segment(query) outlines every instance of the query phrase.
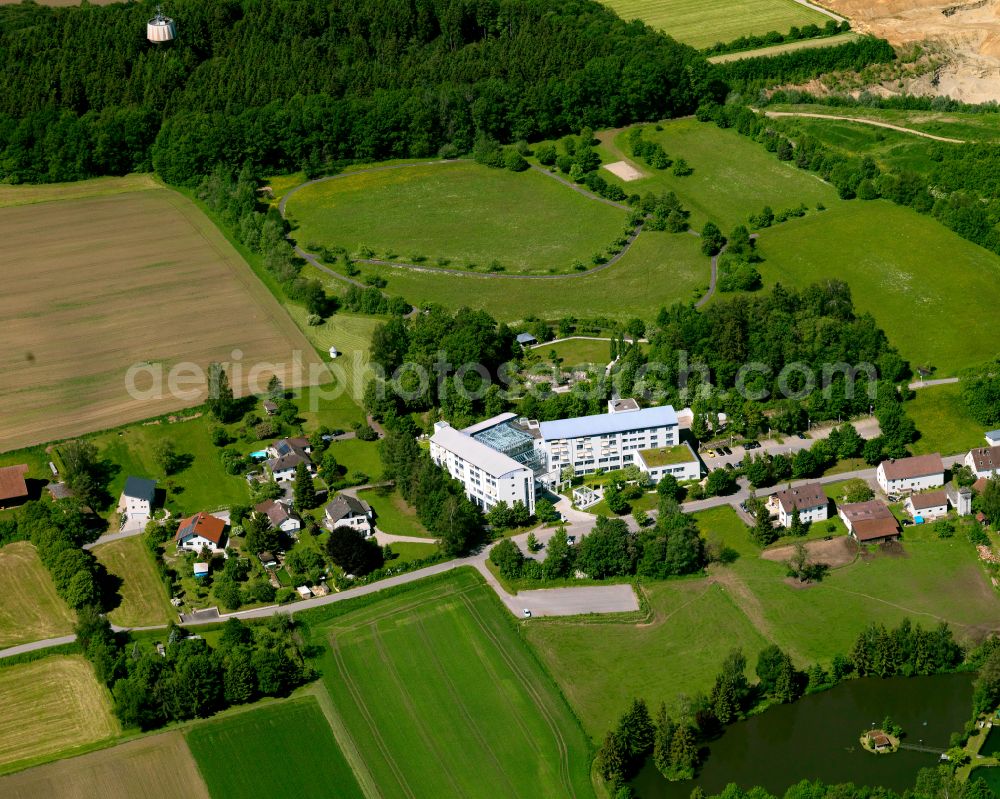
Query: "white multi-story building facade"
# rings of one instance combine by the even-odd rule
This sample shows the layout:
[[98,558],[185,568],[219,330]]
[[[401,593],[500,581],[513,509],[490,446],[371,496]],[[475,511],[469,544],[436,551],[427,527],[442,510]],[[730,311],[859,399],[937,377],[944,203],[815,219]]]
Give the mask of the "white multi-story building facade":
[[1000,473],[1000,446],[993,446],[985,448],[979,448],[968,451],[963,463],[972,470],[977,478],[990,478]]
[[520,500],[532,515],[535,511],[535,479],[533,470],[503,453],[481,442],[465,431],[456,430],[448,422],[437,422],[430,443],[430,454],[433,461],[462,483],[469,498],[486,513],[501,500],[511,506]]
[[944,486],[944,467],[940,454],[934,454],[884,461],[877,466],[876,475],[877,483],[886,494],[917,492]]
[[637,456],[638,451],[673,447],[678,444],[679,430],[677,416],[672,406],[660,406],[642,409],[632,400],[620,400],[609,403],[609,413],[540,423],[536,448],[547,473],[558,473],[570,466],[576,475],[592,473],[599,469],[607,471],[619,469],[638,463]]
[[819,483],[811,483],[799,487],[789,488],[779,491],[775,495],[778,507],[778,522],[785,529],[791,528],[795,509],[798,509],[801,523],[809,523],[821,521],[828,519],[829,499]]

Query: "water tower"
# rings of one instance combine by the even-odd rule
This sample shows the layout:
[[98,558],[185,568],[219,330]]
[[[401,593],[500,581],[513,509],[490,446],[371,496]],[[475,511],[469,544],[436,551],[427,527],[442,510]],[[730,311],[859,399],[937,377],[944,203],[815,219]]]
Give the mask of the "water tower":
[[147,38],[151,43],[158,44],[172,41],[176,35],[174,21],[170,18],[164,16],[160,7],[158,5],[156,15],[147,22]]

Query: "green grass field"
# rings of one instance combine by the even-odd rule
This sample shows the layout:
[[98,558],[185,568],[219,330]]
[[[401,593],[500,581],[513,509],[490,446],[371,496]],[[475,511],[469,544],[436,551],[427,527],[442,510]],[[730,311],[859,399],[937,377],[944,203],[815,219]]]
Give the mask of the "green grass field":
[[360,471],[367,475],[371,482],[379,480],[383,470],[383,466],[379,454],[377,442],[367,442],[356,439],[350,439],[332,442],[328,450],[333,453],[338,463],[347,468],[349,472]]
[[301,245],[343,246],[353,253],[363,246],[370,247],[380,259],[394,254],[402,261],[415,262],[420,255],[432,266],[439,257],[450,259],[449,268],[465,269],[471,264],[484,271],[494,259],[511,272],[544,273],[551,271],[570,272],[575,261],[588,262],[592,254],[605,250],[622,231],[626,212],[586,197],[535,171],[515,173],[466,161],[420,165],[383,171],[355,172],[303,188],[289,198],[286,212],[298,226],[293,234]]
[[132,537],[94,547],[93,553],[111,574],[121,579],[122,583],[118,590],[122,603],[107,616],[112,623],[126,627],[164,625],[175,618],[162,582],[152,562],[152,557],[139,537]]
[[655,705],[662,701],[675,704],[678,696],[708,689],[724,655],[733,647],[742,647],[752,669],[759,649],[771,640],[788,651],[799,668],[818,661],[828,664],[836,653],[848,653],[858,633],[869,621],[894,625],[906,616],[926,627],[947,620],[960,640],[976,640],[995,627],[1000,616],[1000,595],[990,586],[973,548],[962,534],[942,541],[929,532],[907,530],[903,557],[875,556],[832,571],[822,582],[803,589],[786,582],[784,564],[763,560],[735,512],[729,506],[695,515],[705,536],[731,546],[740,556],[729,566],[712,566],[709,578],[668,581],[647,586],[652,620],[637,625],[575,620],[537,620],[525,627],[527,640],[536,647],[593,738],[600,739],[635,694]]
[[603,366],[610,362],[610,340],[596,340],[581,338],[573,338],[561,342],[546,344],[533,348],[532,352],[544,361],[550,361],[550,352],[555,351],[558,357],[562,359],[562,368],[594,364]]
[[709,63],[724,63],[743,59],[761,57],[769,57],[798,50],[839,46],[859,38],[858,34],[850,32],[819,38],[799,40],[757,49],[740,51],[709,57]]
[[[610,182],[617,182],[629,193],[638,193],[674,191],[691,214],[691,226],[699,230],[706,221],[714,221],[727,234],[736,224],[745,224],[748,215],[759,211],[766,204],[776,211],[804,203],[813,209],[819,201],[828,205],[837,200],[835,189],[789,163],[779,161],[762,147],[735,132],[689,118],[664,123],[662,132],[649,125],[643,126],[644,138],[660,143],[671,159],[683,158],[694,170],[690,176],[675,177],[670,169],[655,170],[641,162],[635,163],[647,177],[628,182],[618,181],[605,170],[600,173]],[[627,154],[626,131],[617,134],[611,142],[616,152]]]
[[345,799],[362,799],[365,795],[358,786],[351,769],[337,745],[324,713],[313,696],[293,700],[271,703],[194,725],[186,734],[186,738],[212,796],[218,799],[254,799],[261,796],[285,797],[312,796],[319,792]]
[[359,492],[358,497],[369,503],[376,513],[376,524],[380,530],[395,535],[424,537],[433,538],[417,518],[415,509],[408,505],[396,490],[376,489],[371,489]]
[[404,268],[384,267],[377,271],[388,280],[388,291],[404,297],[411,303],[435,302],[452,308],[467,307],[487,310],[497,319],[507,321],[519,320],[531,315],[554,320],[569,315],[586,317],[601,316],[624,319],[636,316],[652,318],[663,305],[694,300],[709,284],[710,262],[701,252],[698,239],[688,234],[654,233],[642,233],[627,254],[612,267],[591,275],[537,280],[462,274],[450,275],[418,272]]
[[4,587],[0,595],[0,648],[5,648],[22,643],[69,634],[73,631],[74,615],[57,593],[48,572],[42,564],[34,547],[28,542],[15,542],[0,549],[0,582]]
[[[242,478],[228,475],[222,467],[218,448],[213,445],[210,432],[215,423],[207,416],[174,423],[140,424],[95,435],[91,439],[98,448],[101,455],[121,467],[111,482],[110,491],[116,502],[128,475],[157,479],[161,488],[170,480],[175,488],[168,493],[167,507],[173,511],[193,513],[204,510],[212,510],[235,503],[245,503],[250,499],[247,484]],[[178,453],[192,457],[190,465],[178,473],[168,478],[157,463],[154,453],[155,443],[165,439],[172,440]]]
[[958,236],[931,219],[885,201],[850,201],[831,206],[827,212],[792,221],[761,232],[760,246],[767,260],[759,266],[767,287],[777,282],[800,287],[833,277],[849,282],[857,310],[871,312],[896,348],[914,365],[933,365],[942,377],[992,358],[997,352],[991,333],[994,312],[992,299],[1000,293],[1000,258]]
[[652,27],[666,32],[676,39],[696,47],[706,47],[718,42],[728,42],[744,35],[761,35],[771,31],[787,32],[791,26],[801,26],[812,23],[822,27],[830,17],[806,8],[790,0],[739,0],[735,2],[724,0],[709,0],[699,3],[688,0],[606,0],[606,4],[625,20],[640,19]]
[[438,546],[434,543],[397,542],[390,545],[396,557],[388,563],[391,565],[400,565],[404,563],[420,560],[430,557],[438,550]]
[[920,438],[909,447],[914,454],[934,453],[953,454],[985,445],[983,427],[968,415],[961,400],[959,384],[946,384],[917,390],[914,399],[906,403],[906,411],[913,420],[920,434]]
[[478,574],[463,569],[323,623],[312,621],[313,630],[323,635],[328,647],[317,665],[333,703],[335,736],[352,765],[359,768],[351,752],[363,757],[361,782],[374,784],[386,799],[405,796],[509,797],[526,796],[593,797],[590,781],[590,747],[582,729],[546,673],[524,645],[506,611]]

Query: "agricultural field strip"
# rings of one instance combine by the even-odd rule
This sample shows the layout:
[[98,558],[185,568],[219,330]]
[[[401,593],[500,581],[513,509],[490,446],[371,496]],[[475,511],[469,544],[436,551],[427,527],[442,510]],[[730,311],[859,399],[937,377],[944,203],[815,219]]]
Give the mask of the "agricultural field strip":
[[[605,263],[596,265],[585,270],[558,274],[517,274],[472,272],[465,270],[412,263],[401,260],[390,260],[374,258],[364,258],[354,259],[356,263],[412,270],[418,272],[429,272],[475,278],[534,280],[554,280],[578,278],[589,276],[612,267],[626,255],[643,230],[641,222],[619,252],[611,256]],[[393,164],[349,171],[304,182],[290,190],[284,195],[278,205],[279,210],[285,217],[285,203],[295,192],[308,186],[334,179],[354,176],[363,173],[439,164],[443,165],[468,162],[468,158],[455,160]],[[550,178],[593,201],[600,202],[625,211],[631,210],[629,206],[601,197],[543,168],[532,165],[533,170]],[[315,254],[310,252],[297,242],[293,242],[296,250],[312,264],[326,273],[359,287],[365,285],[324,265]]]
[[751,58],[768,57],[804,49],[815,49],[838,46],[857,39],[859,35],[853,32],[847,32],[834,35],[788,42],[765,47],[739,51],[710,56],[707,60],[712,64],[724,63]]
[[769,118],[782,118],[793,117],[826,120],[832,120],[869,125],[946,143],[961,144],[967,143],[966,140],[941,136],[883,121],[867,118],[818,113],[804,112],[773,111],[765,110],[764,114]]

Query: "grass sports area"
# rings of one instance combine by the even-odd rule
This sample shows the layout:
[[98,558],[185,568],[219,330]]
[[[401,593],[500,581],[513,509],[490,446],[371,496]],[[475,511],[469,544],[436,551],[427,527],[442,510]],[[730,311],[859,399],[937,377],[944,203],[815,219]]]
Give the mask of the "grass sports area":
[[679,695],[709,690],[720,662],[733,647],[742,647],[752,667],[760,648],[772,641],[788,652],[799,669],[817,661],[827,665],[835,654],[849,652],[856,636],[871,621],[893,626],[906,617],[927,628],[947,620],[959,640],[980,640],[1000,616],[1000,597],[989,583],[973,547],[962,534],[950,539],[938,539],[933,532],[906,528],[903,556],[866,557],[832,571],[823,581],[804,590],[788,584],[784,564],[763,559],[750,540],[748,530],[730,507],[696,514],[704,536],[732,547],[740,556],[731,566],[711,566],[709,577],[653,583],[645,586],[652,617],[645,623],[614,624],[605,620],[534,620],[525,626],[525,635],[552,673],[593,739],[599,740],[634,696],[642,696],[655,708],[662,700],[674,705]]
[[16,542],[0,548],[0,582],[4,587],[0,595],[0,649],[27,642],[71,634],[75,617],[57,593],[48,572],[42,564],[33,546],[25,542]]
[[310,620],[315,631],[322,632],[327,648],[318,664],[324,689],[329,693],[334,734],[361,782],[372,781],[384,797],[444,796],[487,797],[541,796],[592,797],[589,773],[590,748],[582,729],[546,673],[521,641],[509,614],[476,572],[464,570],[428,581],[326,623]]
[[800,27],[811,23],[822,27],[830,17],[790,0],[711,0],[696,4],[686,0],[606,0],[605,4],[626,20],[639,19],[656,29],[662,30],[676,39],[696,47],[706,47],[719,42],[728,42],[745,35],[762,35],[771,31],[787,32],[792,26]]
[[300,245],[340,246],[354,254],[364,246],[374,250],[375,258],[418,262],[458,269],[487,269],[494,260],[511,273],[571,272],[574,261],[589,263],[590,256],[606,248],[620,233],[627,212],[567,190],[555,181],[533,170],[521,173],[485,168],[473,162],[454,162],[380,167],[369,171],[348,172],[305,186],[289,197],[285,212],[298,225],[294,234]]
[[[0,231],[7,253],[0,268],[0,279],[7,288],[0,297],[0,319],[6,332],[0,341],[0,365],[6,377],[0,396],[7,410],[0,418],[0,438],[7,447],[23,446],[101,429],[171,411],[198,402],[198,394],[185,400],[164,391],[162,398],[135,400],[126,391],[126,372],[134,364],[164,365],[164,372],[179,362],[190,361],[203,367],[213,360],[228,361],[236,349],[247,362],[289,362],[294,349],[301,351],[307,362],[315,357],[303,336],[220,233],[198,209],[179,194],[140,176],[53,186],[5,187],[0,195]],[[151,388],[151,378],[138,378],[136,388]]]

